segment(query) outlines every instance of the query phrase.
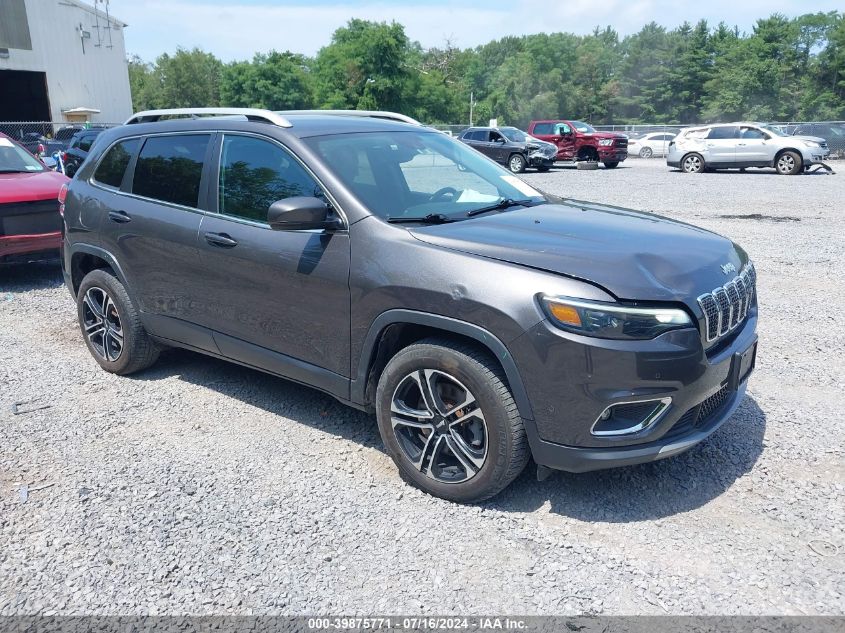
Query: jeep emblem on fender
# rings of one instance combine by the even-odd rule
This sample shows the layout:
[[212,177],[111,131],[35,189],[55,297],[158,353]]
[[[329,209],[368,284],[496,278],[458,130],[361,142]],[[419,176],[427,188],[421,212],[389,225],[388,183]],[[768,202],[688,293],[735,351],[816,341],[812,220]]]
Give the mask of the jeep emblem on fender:
[[737,272],[735,267],[732,263],[728,263],[724,265],[721,265],[720,267],[723,273],[727,275],[728,274],[732,272]]

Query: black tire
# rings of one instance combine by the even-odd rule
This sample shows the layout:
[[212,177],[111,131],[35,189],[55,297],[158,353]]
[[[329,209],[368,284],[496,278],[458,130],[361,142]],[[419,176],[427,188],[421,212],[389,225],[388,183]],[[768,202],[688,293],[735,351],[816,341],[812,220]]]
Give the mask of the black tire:
[[684,156],[681,161],[681,170],[686,173],[702,173],[705,169],[705,163],[703,157],[699,154],[695,153],[691,153]]
[[143,328],[139,316],[124,287],[109,269],[96,269],[87,274],[80,285],[77,297],[78,319],[82,334],[89,351],[101,367],[108,372],[123,375],[131,374],[147,368],[157,360],[160,349]]
[[511,172],[516,173],[521,173],[525,171],[527,164],[527,162],[522,154],[515,153],[511,155],[508,159],[507,165]]
[[644,147],[640,150],[639,155],[642,158],[649,158],[653,157],[653,151],[651,147],[645,146],[647,147]]
[[614,169],[619,165],[619,161],[612,161],[610,162],[605,162],[604,165],[606,169]]
[[788,150],[778,155],[775,160],[775,168],[778,174],[783,175],[797,175],[803,171],[803,161],[800,154],[792,150]]
[[[476,503],[494,496],[507,486],[524,470],[529,458],[529,450],[523,422],[501,369],[492,356],[469,345],[433,338],[423,340],[399,351],[388,363],[380,377],[376,395],[376,412],[380,434],[387,450],[405,481],[434,496],[461,503]],[[452,447],[458,445],[455,433],[472,438],[472,444],[463,444],[471,451],[461,450],[464,466]],[[434,414],[431,418],[395,414],[403,406],[419,413],[427,411]],[[422,380],[429,385],[428,398],[422,395]],[[439,417],[441,409],[448,411],[452,406],[453,414],[445,418]],[[439,404],[431,408],[427,404],[433,393]],[[418,423],[430,418],[427,429],[418,428]],[[447,395],[451,389],[454,399],[446,403]],[[467,418],[462,424],[453,421]],[[408,406],[406,397],[414,403]],[[414,424],[405,426],[408,419]]]
[[537,167],[537,171],[540,172],[547,172],[550,170],[550,166],[542,166],[542,165]]

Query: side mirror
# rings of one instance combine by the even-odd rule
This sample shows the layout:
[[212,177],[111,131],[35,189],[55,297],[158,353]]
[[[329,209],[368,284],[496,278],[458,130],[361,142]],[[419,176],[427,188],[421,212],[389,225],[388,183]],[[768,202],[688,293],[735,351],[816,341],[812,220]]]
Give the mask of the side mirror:
[[274,202],[268,209],[267,219],[268,223],[273,230],[290,230],[336,229],[340,227],[339,219],[329,217],[331,209],[325,201],[315,197],[292,197]]

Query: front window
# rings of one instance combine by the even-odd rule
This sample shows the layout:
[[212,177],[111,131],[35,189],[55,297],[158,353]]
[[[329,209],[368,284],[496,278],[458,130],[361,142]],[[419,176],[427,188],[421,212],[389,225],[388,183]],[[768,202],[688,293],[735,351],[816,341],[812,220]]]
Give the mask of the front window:
[[579,132],[586,133],[594,133],[597,131],[592,126],[586,123],[578,121],[573,121],[572,124]]
[[544,195],[468,146],[436,132],[418,131],[344,134],[316,137],[306,140],[352,193],[376,215],[387,220],[411,221],[436,216],[443,221],[461,220],[498,203],[540,204],[547,201]]
[[46,169],[43,164],[23,148],[15,144],[8,139],[0,137],[0,173],[31,173],[44,171]]
[[763,125],[761,128],[774,136],[783,137],[788,136],[777,128],[773,126],[767,125]]
[[505,128],[500,128],[500,132],[509,140],[516,143],[523,143],[528,141],[529,139],[528,135],[522,131],[516,128],[510,127],[503,127]]

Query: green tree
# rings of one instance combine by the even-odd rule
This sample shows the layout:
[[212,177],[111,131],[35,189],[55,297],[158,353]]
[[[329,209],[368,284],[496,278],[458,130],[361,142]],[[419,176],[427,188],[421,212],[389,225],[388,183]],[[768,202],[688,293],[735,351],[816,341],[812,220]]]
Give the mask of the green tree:
[[268,54],[256,54],[251,62],[233,62],[223,67],[220,92],[221,102],[225,106],[263,108],[272,110],[295,109],[303,109],[311,107],[313,103],[313,91],[310,78],[309,60],[303,56],[288,52],[282,53],[273,51]]

